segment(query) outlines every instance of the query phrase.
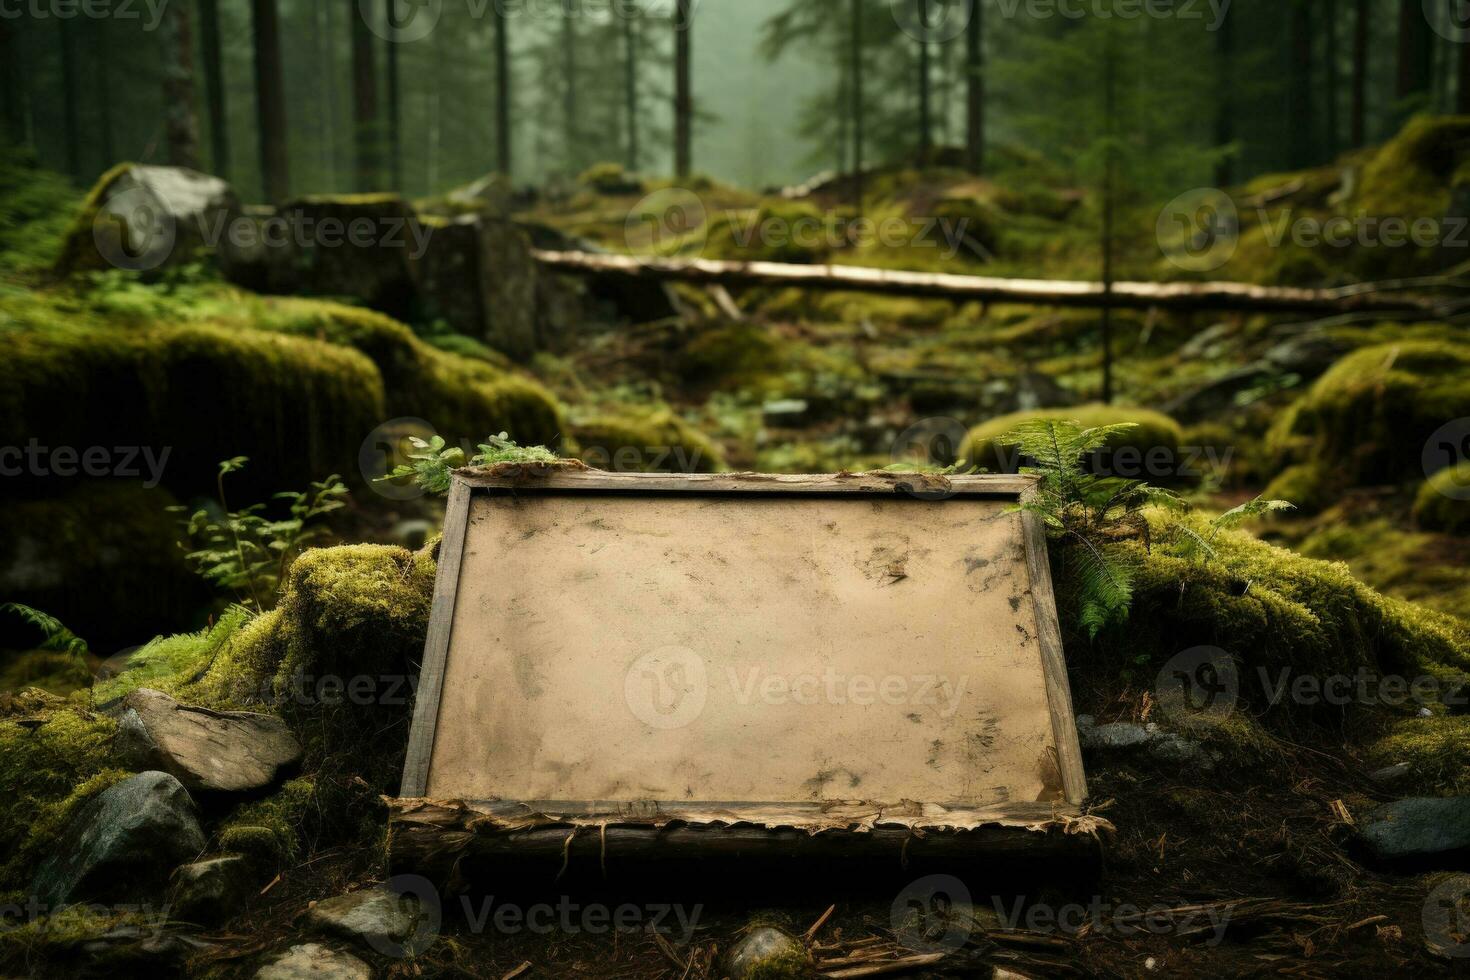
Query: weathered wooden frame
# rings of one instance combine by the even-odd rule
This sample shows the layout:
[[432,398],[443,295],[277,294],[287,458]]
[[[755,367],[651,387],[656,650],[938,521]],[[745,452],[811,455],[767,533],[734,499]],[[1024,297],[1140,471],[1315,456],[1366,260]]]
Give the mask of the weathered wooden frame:
[[711,803],[710,816],[661,815],[629,806],[561,801],[555,812],[541,810],[538,801],[425,801],[435,740],[472,499],[477,494],[687,494],[707,496],[762,494],[832,496],[873,495],[929,501],[981,497],[1019,500],[1036,486],[1034,477],[1009,475],[939,476],[885,472],[810,476],[752,474],[678,475],[612,473],[569,466],[504,466],[456,473],[449,495],[431,613],[399,799],[391,802],[395,823],[422,830],[465,830],[499,837],[490,852],[519,848],[530,851],[570,840],[567,828],[599,827],[605,848],[610,826],[638,849],[661,842],[703,852],[736,842],[741,848],[762,837],[790,852],[793,840],[823,831],[824,838],[865,839],[870,844],[915,832],[968,831],[977,842],[994,840],[996,829],[1087,831],[1086,821],[1078,821],[1087,790],[1055,604],[1044,530],[1035,514],[1021,512],[1022,536],[1063,799],[1053,802],[1019,802],[977,811],[942,814],[936,821],[926,812],[886,814],[879,825],[858,811],[847,826],[823,804],[791,804],[775,816],[769,804]]

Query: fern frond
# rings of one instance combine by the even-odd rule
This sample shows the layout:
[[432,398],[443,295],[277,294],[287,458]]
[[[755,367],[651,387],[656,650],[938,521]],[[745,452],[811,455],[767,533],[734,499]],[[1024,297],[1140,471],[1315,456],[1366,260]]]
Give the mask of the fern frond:
[[80,657],[85,655],[90,651],[87,642],[76,635],[56,618],[44,612],[23,604],[11,602],[0,605],[0,611],[9,612],[19,617],[42,634],[43,638],[41,649],[54,652],[59,652]]
[[1079,546],[1071,550],[1070,571],[1080,610],[1079,620],[1090,638],[1094,638],[1105,626],[1126,621],[1133,596],[1133,570],[1129,564],[1083,537],[1078,536]]
[[1221,529],[1233,527],[1249,519],[1275,512],[1294,510],[1296,505],[1282,500],[1269,500],[1259,496],[1215,518],[1211,523],[1214,528]]

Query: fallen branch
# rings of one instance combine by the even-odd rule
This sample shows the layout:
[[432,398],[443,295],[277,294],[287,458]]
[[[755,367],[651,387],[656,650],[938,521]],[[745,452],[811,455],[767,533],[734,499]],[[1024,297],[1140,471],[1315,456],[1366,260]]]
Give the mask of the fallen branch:
[[537,250],[534,255],[543,266],[562,272],[586,274],[619,274],[632,277],[734,286],[766,286],[871,292],[966,301],[1023,303],[1050,306],[1265,312],[1347,313],[1358,311],[1411,311],[1433,314],[1438,304],[1430,297],[1392,291],[1398,284],[1367,284],[1329,289],[1266,286],[1237,282],[1115,282],[1110,292],[1099,282],[988,277],[914,272],[842,265],[813,265],[651,257]]

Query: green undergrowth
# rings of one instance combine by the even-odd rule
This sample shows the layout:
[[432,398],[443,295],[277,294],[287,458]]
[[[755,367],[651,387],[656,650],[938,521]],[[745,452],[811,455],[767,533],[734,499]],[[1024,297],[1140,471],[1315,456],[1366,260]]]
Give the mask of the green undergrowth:
[[81,196],[64,177],[38,167],[33,150],[7,146],[0,149],[0,275],[34,272],[47,268],[54,259],[71,224],[71,216]]
[[1470,533],[1470,463],[1462,463],[1442,469],[1423,484],[1417,494],[1413,506],[1412,515],[1416,524],[1423,529],[1459,535]]
[[1318,476],[1329,477],[1339,487],[1400,483],[1409,479],[1422,479],[1426,442],[1446,421],[1470,416],[1470,355],[1459,342],[1409,340],[1360,348],[1339,360],[1274,424],[1268,436],[1268,449],[1281,461],[1315,464]]

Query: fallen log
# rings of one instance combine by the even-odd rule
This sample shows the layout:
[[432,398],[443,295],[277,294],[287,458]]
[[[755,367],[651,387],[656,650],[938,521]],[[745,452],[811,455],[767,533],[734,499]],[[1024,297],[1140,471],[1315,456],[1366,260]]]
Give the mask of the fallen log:
[[1237,282],[1115,282],[1110,292],[1099,282],[989,277],[905,271],[842,265],[815,265],[636,256],[538,250],[533,254],[543,266],[565,273],[605,275],[741,287],[764,286],[867,292],[962,301],[1001,302],[1071,307],[1307,313],[1396,312],[1434,313],[1439,303],[1424,295],[1390,291],[1386,285],[1365,284],[1327,289],[1269,286]]

